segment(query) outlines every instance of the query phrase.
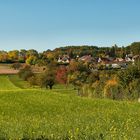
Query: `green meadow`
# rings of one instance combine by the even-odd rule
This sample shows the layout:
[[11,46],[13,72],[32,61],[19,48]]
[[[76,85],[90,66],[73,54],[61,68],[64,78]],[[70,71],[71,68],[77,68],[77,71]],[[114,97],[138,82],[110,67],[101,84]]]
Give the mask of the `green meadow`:
[[36,88],[30,88],[28,84],[20,79],[15,75],[1,75],[0,78],[0,139],[5,140],[9,139],[14,140],[22,139],[26,140],[30,139],[59,140],[120,140],[140,140],[140,104],[135,102],[119,101],[115,101],[103,99],[93,99],[82,97],[76,96],[76,91],[71,87],[65,87],[61,85],[55,86],[53,90],[48,90]]

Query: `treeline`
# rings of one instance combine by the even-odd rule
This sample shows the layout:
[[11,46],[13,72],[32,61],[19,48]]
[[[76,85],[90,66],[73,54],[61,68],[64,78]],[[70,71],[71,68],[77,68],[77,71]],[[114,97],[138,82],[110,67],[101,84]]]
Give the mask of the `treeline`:
[[42,73],[35,74],[32,70],[30,65],[25,65],[21,70],[20,68],[19,74],[20,78],[29,82],[31,86],[38,86],[42,88],[47,88],[52,89],[55,84],[62,84],[67,88],[68,85],[73,85],[74,89],[77,90],[77,95],[79,96],[83,96],[95,98],[109,98],[115,100],[125,100],[123,99],[131,100],[135,100],[139,98],[140,96],[140,64],[139,62],[135,62],[135,64],[129,64],[127,68],[128,69],[102,70],[90,70],[87,63],[81,61],[81,62],[74,60],[72,61],[71,61],[69,65],[59,65],[56,63],[52,63],[48,64]]
[[86,55],[90,55],[94,57],[105,57],[105,56],[117,58],[115,57],[121,57],[121,58],[125,57],[126,54],[131,54],[135,55],[140,54],[140,42],[135,42],[130,45],[125,47],[124,46],[120,47],[119,47],[116,45],[115,45],[111,47],[106,47],[90,46],[70,46],[57,48],[54,50],[53,51],[56,57],[58,57],[61,53],[61,55],[66,54],[67,54],[72,58],[76,58],[78,54],[79,57]]
[[90,55],[94,57],[110,57],[117,58],[115,57],[124,58],[127,54],[131,54],[135,55],[140,54],[140,42],[135,42],[130,45],[126,47],[119,47],[116,45],[115,45],[111,47],[106,47],[88,46],[70,46],[57,48],[53,50],[47,50],[41,53],[40,53],[33,49],[29,50],[21,49],[23,50],[13,50],[8,52],[4,51],[0,51],[0,62],[3,63],[12,63],[16,62],[25,63],[32,65],[38,64],[41,65],[46,65],[52,62],[53,61],[57,61],[59,57],[63,56],[64,55],[68,55],[70,59],[76,59],[76,57],[80,57],[86,55]]

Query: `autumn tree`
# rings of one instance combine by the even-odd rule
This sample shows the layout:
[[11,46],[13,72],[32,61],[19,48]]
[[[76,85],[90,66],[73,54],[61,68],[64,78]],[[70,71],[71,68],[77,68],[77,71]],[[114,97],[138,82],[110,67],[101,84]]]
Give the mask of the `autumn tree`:
[[104,87],[104,97],[110,98],[113,99],[120,99],[121,97],[121,95],[119,91],[120,88],[116,79],[117,78],[112,78],[114,79],[107,80]]
[[28,65],[26,65],[21,69],[20,70],[18,73],[19,77],[26,81],[29,79],[27,78],[29,78],[35,75],[34,74],[32,71],[31,67]]
[[21,49],[19,53],[19,59],[18,57],[19,61],[19,62],[24,63],[26,61],[27,55],[27,50],[23,49]]
[[58,83],[65,84],[67,83],[67,70],[65,66],[62,66],[58,67],[58,68],[56,72],[56,80]]
[[0,51],[0,62],[7,62],[8,58],[8,53],[5,51]]
[[52,88],[55,83],[55,72],[53,70],[49,71],[51,70],[46,70],[45,72],[40,75],[39,83],[40,87],[43,87],[48,88],[49,86],[49,89],[53,89]]
[[13,51],[9,51],[8,54],[10,60],[13,61],[18,61],[19,55],[19,51],[17,50],[11,50]]
[[35,56],[29,56],[26,60],[26,64],[35,65],[37,62],[37,57]]

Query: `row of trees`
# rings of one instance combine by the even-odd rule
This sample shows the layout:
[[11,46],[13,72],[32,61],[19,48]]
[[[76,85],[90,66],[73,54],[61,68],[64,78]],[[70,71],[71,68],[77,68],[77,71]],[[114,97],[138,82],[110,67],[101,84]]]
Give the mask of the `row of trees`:
[[112,70],[103,70],[99,71],[89,69],[89,67],[88,63],[76,61],[77,60],[72,60],[69,65],[65,66],[66,65],[59,65],[56,63],[50,63],[46,68],[43,73],[38,74],[34,74],[31,69],[30,65],[27,65],[19,71],[19,75],[23,80],[27,80],[30,84],[32,86],[36,85],[42,88],[47,88],[52,89],[54,84],[62,84],[66,86],[66,87],[70,84],[71,86],[71,83],[76,91],[77,89],[77,95],[81,96],[85,96],[97,98],[101,98],[120,99],[128,99],[130,100],[139,98],[140,94],[140,66],[139,62],[135,63],[135,65],[130,64],[127,69],[117,70],[118,69]]
[[8,52],[4,51],[0,51],[0,62],[7,63],[19,62],[24,63],[26,62],[28,64],[35,64],[38,58],[39,58],[39,53],[35,50],[33,49],[29,50],[25,50],[23,49],[19,51],[17,50],[13,50]]
[[65,54],[69,55],[71,59],[75,59],[78,55],[80,57],[84,55],[90,55],[94,57],[103,57],[107,56],[112,57],[125,57],[126,54],[130,54],[130,53],[134,55],[140,54],[140,42],[135,42],[130,45],[131,46],[123,47],[119,47],[116,45],[115,45],[111,47],[106,47],[88,46],[70,46],[57,48],[51,51],[52,50],[48,50],[41,53],[39,53],[35,50],[34,49],[28,50],[23,49],[19,51],[20,50],[13,50],[8,52],[4,51],[0,51],[0,62],[7,63],[20,62],[25,63],[32,65],[38,64],[42,65],[46,65],[52,62],[52,61],[56,61],[59,57]]

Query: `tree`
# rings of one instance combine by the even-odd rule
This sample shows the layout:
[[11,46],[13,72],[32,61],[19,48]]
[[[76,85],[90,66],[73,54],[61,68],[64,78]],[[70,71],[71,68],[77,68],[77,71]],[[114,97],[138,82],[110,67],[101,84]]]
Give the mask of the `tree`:
[[139,66],[138,68],[135,64],[135,66],[130,66],[125,70],[120,71],[118,74],[118,79],[122,89],[123,89],[122,94],[124,94],[124,97],[128,99],[133,99],[137,97],[138,99],[140,88],[139,84],[140,80],[140,73]]
[[47,69],[44,73],[40,75],[39,82],[40,87],[44,87],[48,88],[48,86],[51,90],[52,88],[55,83],[55,72],[52,70]]
[[115,45],[111,47],[110,52],[110,56],[112,57],[116,57],[117,54],[116,54],[118,47],[116,44]]
[[33,65],[35,65],[37,62],[37,57],[35,56],[29,56],[26,60],[26,64]]
[[38,52],[36,50],[32,49],[31,49],[29,50],[28,50],[26,54],[28,58],[30,56],[34,56],[38,57]]
[[95,82],[100,80],[100,76],[98,71],[95,71],[91,73],[87,78],[87,83],[91,84]]
[[0,62],[7,62],[8,58],[8,53],[5,51],[0,51]]
[[135,42],[133,43],[129,46],[128,47],[133,54],[134,55],[136,55],[140,54],[140,42]]
[[24,63],[26,59],[27,55],[27,50],[23,49],[21,49],[19,53],[19,62]]
[[18,61],[19,55],[19,51],[17,50],[12,50],[14,51],[9,51],[8,54],[10,60],[13,61]]
[[18,73],[19,77],[26,81],[29,79],[27,78],[29,78],[35,75],[34,74],[32,71],[31,67],[28,65],[26,65],[21,69],[20,70]]
[[72,73],[78,70],[78,62],[74,60],[72,61],[71,61],[68,67],[68,72],[71,73]]
[[105,97],[113,99],[119,99],[121,97],[119,93],[119,86],[117,81],[116,78],[112,78],[114,79],[107,80],[105,85],[104,88],[104,97]]
[[57,69],[56,74],[56,80],[58,83],[65,84],[67,83],[67,70],[65,66],[61,66]]
[[121,84],[122,85],[125,87],[127,87],[129,84],[130,83],[134,80],[136,79],[140,79],[140,71],[138,67],[136,66],[129,66],[126,70],[122,70],[118,72],[118,77]]

